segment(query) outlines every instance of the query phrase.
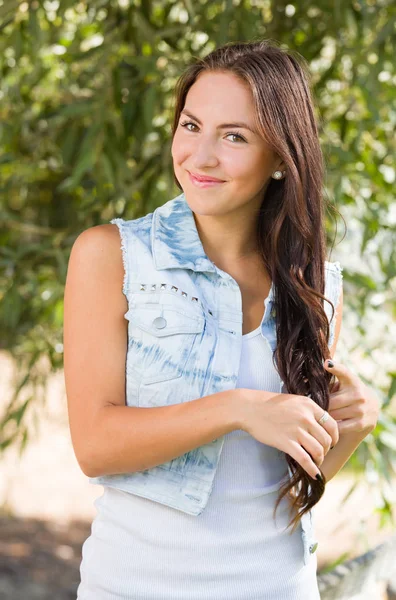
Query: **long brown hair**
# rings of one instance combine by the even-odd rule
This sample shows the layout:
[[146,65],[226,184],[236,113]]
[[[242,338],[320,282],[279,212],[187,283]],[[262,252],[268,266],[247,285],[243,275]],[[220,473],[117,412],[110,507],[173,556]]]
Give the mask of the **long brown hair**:
[[[172,136],[176,131],[189,89],[202,71],[231,72],[249,85],[254,99],[256,125],[263,138],[286,165],[286,178],[279,180],[271,179],[264,195],[257,224],[258,243],[265,266],[273,281],[275,294],[277,347],[272,358],[289,393],[308,396],[326,411],[329,405],[329,386],[332,376],[323,368],[323,361],[330,356],[328,345],[329,325],[323,306],[323,300],[330,302],[334,314],[334,304],[325,298],[325,262],[326,248],[323,189],[324,165],[315,117],[309,70],[306,61],[296,52],[283,50],[274,39],[246,42],[228,43],[202,58],[195,58],[178,80],[175,90],[175,109]],[[274,515],[282,498],[287,495],[294,516],[288,525],[295,529],[302,515],[313,507],[323,495],[326,480],[314,480],[290,455],[286,454],[286,459],[291,471],[291,478],[281,487],[274,511]],[[182,188],[174,174],[177,187]]]

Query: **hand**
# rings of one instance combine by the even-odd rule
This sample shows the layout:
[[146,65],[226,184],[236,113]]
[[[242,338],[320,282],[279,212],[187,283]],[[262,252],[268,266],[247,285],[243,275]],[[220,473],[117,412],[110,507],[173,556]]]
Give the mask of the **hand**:
[[362,433],[363,438],[374,429],[377,423],[380,407],[380,403],[372,390],[361,381],[359,377],[344,365],[333,360],[334,367],[330,368],[327,360],[324,365],[325,369],[336,375],[338,380],[333,385],[330,391],[330,400],[328,412],[338,423],[338,430],[340,435],[348,433]]
[[332,417],[322,424],[317,423],[325,411],[308,397],[299,395],[283,393],[275,394],[258,390],[244,389],[243,402],[245,409],[245,418],[241,427],[260,442],[276,448],[288,454],[297,461],[306,472],[314,479],[321,472],[318,468],[322,463],[325,456],[331,447],[337,443],[339,437],[337,423]]

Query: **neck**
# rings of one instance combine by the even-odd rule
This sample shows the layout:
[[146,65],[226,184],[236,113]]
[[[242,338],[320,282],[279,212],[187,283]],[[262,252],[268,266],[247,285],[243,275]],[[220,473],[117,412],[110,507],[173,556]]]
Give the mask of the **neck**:
[[194,217],[198,233],[206,254],[217,266],[236,263],[259,256],[257,240],[257,223],[255,218],[248,218],[236,220],[222,216],[221,218],[202,216],[194,213]]

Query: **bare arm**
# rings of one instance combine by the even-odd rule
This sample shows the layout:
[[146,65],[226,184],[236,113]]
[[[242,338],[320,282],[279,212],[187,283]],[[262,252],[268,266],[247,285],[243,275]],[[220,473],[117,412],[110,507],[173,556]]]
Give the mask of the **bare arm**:
[[209,443],[215,439],[239,427],[237,415],[240,410],[237,398],[242,390],[236,389],[217,393],[187,402],[168,406],[143,408],[139,407],[115,406],[105,407],[98,415],[91,439],[91,450],[87,449],[87,459],[82,470],[90,477],[107,474],[139,471],[159,465],[202,445]]
[[[320,468],[328,481],[334,477],[339,472],[349,459],[366,436],[367,432],[355,432],[351,433],[340,433],[339,440],[332,450],[326,456]],[[343,290],[341,289],[339,304],[337,311],[337,318],[335,328],[334,342],[330,350],[331,357],[334,358],[335,353],[341,329],[343,312]]]
[[[340,434],[339,441],[331,451],[326,456],[320,468],[328,481],[334,477],[342,468],[367,434]],[[333,359],[334,357],[341,329],[343,312],[343,290],[341,289],[339,304],[337,311],[337,319],[335,325],[335,332],[333,345],[330,349],[330,354]]]
[[[74,243],[69,261],[65,293],[64,318],[64,369],[71,436],[76,458],[83,472],[90,477],[143,470],[166,462],[241,426],[243,421],[241,396],[244,390],[237,389],[222,392],[180,404],[153,408],[127,407],[125,399],[125,366],[127,346],[127,320],[123,317],[128,308],[126,299],[122,292],[124,271],[117,225],[100,225],[84,231]],[[270,397],[272,393],[262,392]]]

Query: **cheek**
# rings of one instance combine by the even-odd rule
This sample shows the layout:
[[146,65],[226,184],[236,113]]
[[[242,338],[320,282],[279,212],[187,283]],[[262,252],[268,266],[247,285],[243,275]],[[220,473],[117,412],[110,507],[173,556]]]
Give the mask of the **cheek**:
[[255,180],[256,184],[261,185],[268,180],[271,176],[274,169],[274,157],[269,153],[265,152],[261,153],[255,156],[255,160],[251,160],[251,167],[253,172],[251,178]]
[[177,137],[177,133],[176,133],[172,141],[171,150],[171,154],[174,161],[177,154],[178,144]]
[[245,152],[231,154],[229,157],[224,157],[224,163],[227,167],[228,172],[233,173],[233,177],[244,181],[249,187],[255,187],[258,185],[267,177],[269,168],[268,162],[260,156],[258,157],[255,153]]
[[190,144],[177,133],[176,133],[173,139],[171,149],[171,153],[173,160],[175,164],[181,164],[185,159],[191,152]]

